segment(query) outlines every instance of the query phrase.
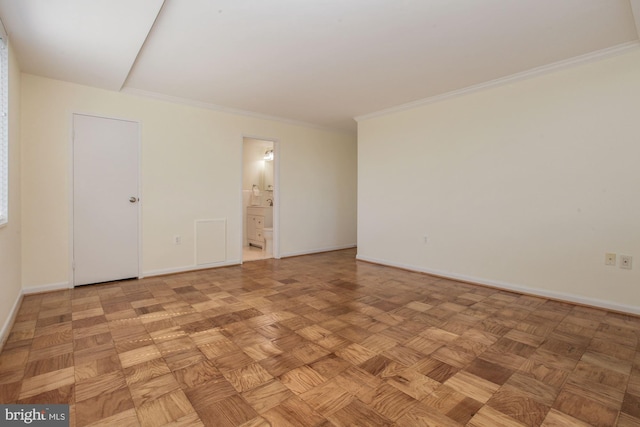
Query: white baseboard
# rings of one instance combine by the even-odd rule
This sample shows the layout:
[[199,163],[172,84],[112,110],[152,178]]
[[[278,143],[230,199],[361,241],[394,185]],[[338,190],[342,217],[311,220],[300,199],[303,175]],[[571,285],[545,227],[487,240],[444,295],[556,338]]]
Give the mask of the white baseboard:
[[289,252],[280,254],[280,258],[292,257],[299,256],[315,254],[324,252],[328,252],[340,250],[349,249],[357,247],[357,244],[348,244],[350,245],[336,246],[328,247],[311,250],[307,251]]
[[180,267],[164,269],[152,270],[144,272],[142,277],[148,277],[165,275],[179,273],[201,270],[219,267],[238,265],[242,263],[241,259],[222,262],[199,265],[192,265]]
[[356,259],[376,264],[429,274],[443,278],[457,280],[525,294],[584,305],[637,315],[640,315],[640,307],[621,304],[609,301],[585,297],[577,295],[534,288],[503,282],[463,275],[450,272],[424,268],[408,264],[398,263],[366,256],[357,255]]
[[61,282],[57,283],[33,286],[22,289],[22,294],[25,295],[40,293],[61,290],[73,288],[73,286],[68,282]]
[[9,333],[14,323],[20,305],[23,297],[23,293],[24,292],[20,291],[17,296],[15,301],[0,331],[0,350],[1,352],[9,336]]
[[[192,265],[173,268],[152,270],[143,272],[141,277],[148,277],[157,276],[180,273],[200,270],[221,267],[238,265],[242,265],[242,260],[232,260],[223,262],[200,265]],[[349,245],[339,246],[322,248],[309,251],[293,252],[280,254],[280,258],[292,257],[297,256],[313,254],[332,251],[353,248],[357,247],[354,243]]]
[[17,296],[10,312],[0,330],[0,351],[4,346],[11,328],[13,326],[18,309],[25,295],[61,290],[72,288],[68,282],[61,282],[52,284],[40,285],[26,288],[22,288]]

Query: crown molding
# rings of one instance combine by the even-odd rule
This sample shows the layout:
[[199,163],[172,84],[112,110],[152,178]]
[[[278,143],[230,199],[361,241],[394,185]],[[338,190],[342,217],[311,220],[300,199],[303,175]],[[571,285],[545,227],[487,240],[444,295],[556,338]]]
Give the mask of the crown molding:
[[350,134],[355,134],[355,131],[333,128],[312,123],[290,119],[282,117],[263,114],[251,111],[227,107],[211,103],[184,98],[155,92],[142,90],[130,87],[125,87],[120,90],[123,93],[142,97],[151,98],[171,103],[184,105],[221,112],[264,120],[274,121],[290,125],[337,133]]
[[[608,48],[575,57],[538,67],[529,70],[504,77],[441,94],[366,114],[354,117],[354,120],[358,122],[403,111],[461,96],[487,89],[493,88],[543,75],[557,71],[619,55],[636,50],[640,48],[640,41],[634,41],[625,43]],[[640,0],[636,1],[640,4]]]

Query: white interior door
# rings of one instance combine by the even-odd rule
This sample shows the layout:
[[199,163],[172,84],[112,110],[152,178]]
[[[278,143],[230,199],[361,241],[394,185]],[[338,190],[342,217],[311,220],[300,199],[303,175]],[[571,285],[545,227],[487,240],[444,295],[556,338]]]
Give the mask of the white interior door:
[[135,122],[75,114],[73,119],[73,244],[74,286],[139,277],[139,208],[138,203],[139,125]]

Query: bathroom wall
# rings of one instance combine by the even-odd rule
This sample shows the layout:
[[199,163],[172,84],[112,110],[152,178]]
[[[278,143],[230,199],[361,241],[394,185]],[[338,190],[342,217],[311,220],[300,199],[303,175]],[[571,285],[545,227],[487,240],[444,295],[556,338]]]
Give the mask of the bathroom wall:
[[[281,252],[283,256],[354,246],[356,242],[356,135],[319,129],[278,121],[239,115],[150,98],[109,91],[23,74],[21,87],[22,199],[22,287],[36,290],[68,286],[69,280],[71,114],[77,112],[139,121],[141,125],[141,147],[142,271],[146,276],[195,268],[194,222],[201,219],[227,218],[226,263],[240,263],[242,254],[242,137],[248,135],[258,135],[278,140],[280,182]],[[312,202],[302,203],[308,196],[309,183],[317,183]],[[176,245],[173,240],[174,235],[182,235],[182,244]],[[304,236],[299,235],[299,229],[306,229]]]
[[[246,229],[247,220],[246,209],[249,206],[258,204],[264,206],[269,206],[269,198],[273,201],[274,191],[267,191],[264,184],[264,177],[268,167],[273,169],[274,165],[274,161],[265,161],[264,157],[266,149],[273,149],[274,144],[272,141],[260,140],[252,138],[243,138],[243,188],[242,192],[243,204],[243,246],[248,246],[248,241]],[[252,196],[253,192],[253,185],[257,185],[260,193],[259,197]]]
[[243,190],[251,190],[254,184],[259,186],[261,191],[264,190],[262,184],[266,162],[264,160],[264,154],[267,148],[268,147],[273,146],[273,142],[269,141],[261,140],[250,138],[244,138],[243,151]]

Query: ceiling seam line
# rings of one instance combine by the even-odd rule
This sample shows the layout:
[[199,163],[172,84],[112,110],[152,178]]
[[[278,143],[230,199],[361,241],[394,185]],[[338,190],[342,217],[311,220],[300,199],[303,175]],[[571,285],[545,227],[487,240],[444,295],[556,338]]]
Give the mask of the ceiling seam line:
[[124,79],[120,85],[119,91],[122,91],[129,79],[131,73],[137,62],[142,50],[147,42],[151,33],[152,32],[161,13],[165,5],[166,0],[162,0],[162,3],[158,10],[158,11],[152,23],[149,28],[149,29],[134,58]]

